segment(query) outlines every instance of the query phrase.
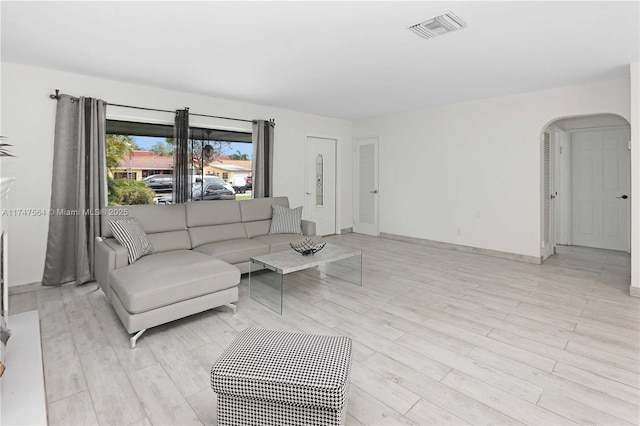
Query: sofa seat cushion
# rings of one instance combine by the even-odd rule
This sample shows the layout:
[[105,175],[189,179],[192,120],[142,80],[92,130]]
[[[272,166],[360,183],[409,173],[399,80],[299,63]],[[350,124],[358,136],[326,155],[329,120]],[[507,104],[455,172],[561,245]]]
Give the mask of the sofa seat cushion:
[[269,246],[266,244],[255,239],[240,238],[240,239],[227,240],[201,245],[192,250],[214,257],[232,264],[235,264],[249,261],[251,257],[269,253]]
[[259,236],[252,239],[262,243],[269,246],[271,252],[277,252],[287,250],[292,250],[289,244],[291,242],[295,243],[303,241],[307,239],[311,239],[315,241],[319,240],[319,237],[311,237],[303,235],[297,234],[270,234],[268,235]]
[[155,309],[175,303],[233,287],[238,285],[240,280],[240,271],[235,267],[225,262],[207,255],[189,250],[178,250],[169,252],[158,253],[146,256],[140,259],[133,264],[112,271],[110,275],[112,289],[128,312],[135,314]]

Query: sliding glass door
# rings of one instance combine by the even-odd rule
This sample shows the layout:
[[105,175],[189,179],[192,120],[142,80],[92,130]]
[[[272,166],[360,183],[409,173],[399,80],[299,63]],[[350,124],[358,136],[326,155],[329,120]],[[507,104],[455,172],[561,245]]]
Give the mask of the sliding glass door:
[[[174,136],[174,126],[170,125],[113,120],[107,120],[107,168],[110,205],[153,204],[166,204],[173,203],[175,141]],[[252,180],[252,133],[194,127],[189,127],[188,152],[185,166],[188,170],[188,201],[240,199],[251,198]]]

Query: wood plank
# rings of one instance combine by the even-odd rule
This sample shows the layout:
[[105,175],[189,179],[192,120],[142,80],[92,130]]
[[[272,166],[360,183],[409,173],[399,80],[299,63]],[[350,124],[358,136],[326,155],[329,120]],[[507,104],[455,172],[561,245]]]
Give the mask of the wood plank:
[[638,405],[626,402],[598,390],[593,389],[556,375],[536,370],[490,352],[475,348],[468,356],[484,364],[492,366],[520,378],[535,384],[552,393],[563,395],[583,404],[596,407],[601,411],[626,420],[630,422],[636,422],[638,417]]
[[349,395],[349,411],[351,415],[364,424],[369,425],[378,425],[383,426],[388,425],[392,426],[403,425],[412,425],[412,421],[398,413],[363,390],[355,385],[351,385]]
[[453,370],[441,382],[465,394],[515,419],[527,424],[533,424],[576,425],[577,423],[530,403],[524,401],[511,395],[510,393],[494,387],[457,371]]
[[51,337],[42,340],[42,346],[46,396],[48,404],[66,398],[87,389],[87,385],[72,335],[69,332]]
[[96,416],[100,424],[130,424],[143,419],[146,415],[131,385],[125,372],[120,365],[118,359],[113,350],[109,350],[93,352],[85,355],[80,359],[91,396]]
[[468,423],[445,410],[425,400],[422,399],[416,403],[406,415],[408,418],[420,425],[467,425]]
[[205,370],[210,371],[213,365],[217,360],[221,356],[225,349],[215,342],[202,346],[191,351],[191,354],[195,360],[196,359]]
[[575,367],[580,368],[621,383],[626,383],[630,381],[633,387],[637,382],[637,375],[624,370],[601,363],[597,361],[549,346],[545,345],[508,333],[497,330],[493,330],[489,336],[503,342],[508,342],[513,345],[529,351]]
[[385,355],[406,365],[426,376],[436,380],[440,380],[450,371],[450,367],[427,357],[422,354],[380,338],[357,326],[345,323],[339,327],[335,327],[337,331],[342,333],[347,336],[351,337],[354,341],[362,343],[376,352]]
[[612,396],[624,401],[634,404],[639,402],[640,393],[638,389],[638,382],[635,383],[635,387],[630,386],[602,377],[590,372],[561,363],[558,363],[555,368],[553,374],[561,376],[587,387],[600,390]]
[[[570,341],[565,349],[567,351],[599,362],[606,365],[629,371],[636,374],[640,374],[640,362],[636,359],[629,358],[596,348],[576,342]],[[636,381],[635,379],[630,383],[626,383],[633,386]]]
[[217,396],[213,389],[209,388],[208,389],[204,389],[194,394],[187,398],[188,403],[197,415],[201,422],[205,425],[217,425]]
[[58,288],[51,289],[41,289],[36,292],[37,306],[38,311],[41,318],[46,318],[46,321],[41,321],[41,334],[42,338],[46,338],[51,337],[71,331],[69,323],[62,298]]
[[390,340],[394,340],[401,336],[403,332],[384,323],[384,321],[378,318],[368,318],[349,310],[330,301],[326,300],[313,305],[333,315],[343,319],[342,320],[361,327],[377,335],[382,338]]
[[500,424],[511,425],[520,423],[498,411],[465,395],[450,387],[421,374],[412,368],[380,354],[375,354],[362,363],[392,381],[408,389],[446,412],[456,416],[471,424]]
[[[70,326],[77,350],[80,356],[97,351],[103,351],[110,347],[109,340],[101,327],[100,323],[88,301],[86,303],[86,307],[71,312],[67,311]],[[77,303],[72,306],[80,305]]]
[[513,345],[508,342],[502,342],[483,335],[479,335],[438,320],[428,320],[423,323],[423,325],[430,328],[439,330],[442,332],[470,343],[476,346],[487,349],[523,363],[542,370],[551,372],[555,365],[556,361],[548,357],[539,355],[528,350]]
[[146,340],[159,330],[153,328],[146,333],[144,337],[137,341],[136,350],[131,350],[129,344],[129,336],[113,308],[106,299],[105,295],[100,291],[96,291],[88,294],[89,300],[94,313],[101,328],[110,343],[110,347],[116,355],[121,366],[126,370],[128,374],[155,364],[158,362],[146,344]]
[[541,388],[495,369],[490,368],[479,363],[418,338],[408,335],[406,335],[397,340],[397,343],[420,353],[424,356],[435,360],[454,369],[498,388],[505,390],[511,394],[535,404],[542,392]]
[[162,367],[158,365],[154,365],[139,371],[130,376],[131,383],[148,417],[152,424],[163,425],[171,424],[190,425],[200,425],[202,424],[199,418]]
[[628,423],[617,417],[612,416],[596,409],[596,407],[583,404],[564,396],[548,393],[544,393],[541,397],[538,403],[539,406],[564,417],[575,419],[579,424],[624,425],[632,425],[632,423]]
[[85,390],[48,404],[48,424],[51,426],[61,425],[62,426],[74,426],[97,425],[98,421],[95,414],[89,392]]
[[209,375],[210,367],[206,368],[187,351],[185,347],[175,342],[179,340],[176,335],[180,333],[180,329],[170,328],[162,332],[156,334],[146,342],[158,362],[164,369],[174,385],[185,398],[209,386]]
[[445,334],[425,327],[420,324],[415,323],[377,309],[374,309],[362,315],[368,318],[374,319],[381,321],[389,326],[415,336],[436,344],[459,354],[467,354],[473,347],[473,345]]
[[418,401],[420,397],[373,370],[368,368],[360,363],[354,363],[352,367],[350,379],[351,383],[362,389],[367,389],[367,393],[380,401],[383,401],[385,405],[391,408],[401,414],[406,414]]

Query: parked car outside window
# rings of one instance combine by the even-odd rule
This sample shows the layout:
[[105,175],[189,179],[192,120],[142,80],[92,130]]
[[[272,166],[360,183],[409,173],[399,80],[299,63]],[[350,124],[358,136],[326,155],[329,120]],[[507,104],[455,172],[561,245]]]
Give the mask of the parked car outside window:
[[143,182],[149,187],[153,189],[169,189],[173,188],[173,175],[169,174],[158,174],[154,175],[151,175],[143,179]]
[[[204,194],[202,192],[202,182],[193,183],[191,190],[191,201],[210,200],[234,200],[235,196],[234,192],[217,183],[206,184]],[[173,194],[168,194],[158,198],[156,201],[157,204],[173,204]]]
[[204,179],[205,184],[216,183],[221,185],[235,194],[235,190],[232,185],[226,182],[221,178],[217,176],[210,175],[207,175],[203,176],[195,176],[193,180],[194,183],[198,183],[202,182],[202,179]]

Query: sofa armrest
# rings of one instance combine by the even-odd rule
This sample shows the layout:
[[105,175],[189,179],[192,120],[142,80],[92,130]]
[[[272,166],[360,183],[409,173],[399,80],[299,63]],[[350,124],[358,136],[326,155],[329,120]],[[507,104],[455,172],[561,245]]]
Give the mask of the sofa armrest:
[[118,243],[112,238],[105,238],[97,237],[95,249],[95,276],[96,280],[109,300],[111,296],[109,275],[111,271],[127,265],[128,263],[128,256],[127,249]]
[[301,222],[301,228],[304,235],[309,236],[315,236],[316,234],[316,226],[315,222],[303,219]]

